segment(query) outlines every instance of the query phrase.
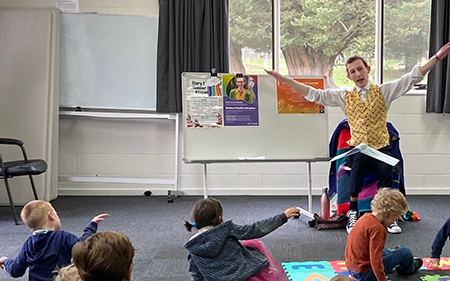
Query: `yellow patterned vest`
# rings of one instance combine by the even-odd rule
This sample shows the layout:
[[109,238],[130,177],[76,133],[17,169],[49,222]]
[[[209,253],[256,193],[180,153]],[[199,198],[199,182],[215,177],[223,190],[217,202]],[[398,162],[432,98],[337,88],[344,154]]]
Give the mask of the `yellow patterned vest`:
[[371,84],[365,103],[363,102],[355,87],[352,91],[346,93],[345,100],[345,113],[347,117],[351,132],[351,139],[347,142],[351,146],[356,146],[362,143],[365,143],[376,149],[389,145],[389,135],[386,124],[387,118],[387,108],[379,86]]

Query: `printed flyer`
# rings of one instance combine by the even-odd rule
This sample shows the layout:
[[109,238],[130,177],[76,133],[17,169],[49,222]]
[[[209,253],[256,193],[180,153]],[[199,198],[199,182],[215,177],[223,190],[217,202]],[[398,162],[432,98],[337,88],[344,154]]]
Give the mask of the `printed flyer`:
[[185,117],[186,115],[185,126],[188,128],[222,128],[223,123],[222,119],[223,105],[223,101],[220,84],[211,84],[207,78],[203,79],[199,78],[200,79],[191,79],[189,82],[189,86],[186,91],[185,104]]
[[[278,113],[283,114],[294,114],[305,113],[320,114],[325,113],[325,108],[323,105],[308,101],[303,95],[294,91],[287,85],[278,81],[277,82],[277,95]],[[294,80],[318,89],[324,89],[324,85],[325,81],[324,78],[294,78]]]
[[232,75],[228,74],[222,76],[223,92],[224,126],[259,126],[258,90],[258,81],[256,75],[246,75],[240,74]]

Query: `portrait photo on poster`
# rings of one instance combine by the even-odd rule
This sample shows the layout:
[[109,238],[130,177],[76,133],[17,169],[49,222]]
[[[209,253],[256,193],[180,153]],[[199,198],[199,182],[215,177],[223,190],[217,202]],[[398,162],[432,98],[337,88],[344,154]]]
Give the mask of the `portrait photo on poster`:
[[235,75],[231,74],[222,75],[222,79],[224,96],[224,126],[259,126],[258,88],[258,77],[255,75],[244,75],[239,73]]

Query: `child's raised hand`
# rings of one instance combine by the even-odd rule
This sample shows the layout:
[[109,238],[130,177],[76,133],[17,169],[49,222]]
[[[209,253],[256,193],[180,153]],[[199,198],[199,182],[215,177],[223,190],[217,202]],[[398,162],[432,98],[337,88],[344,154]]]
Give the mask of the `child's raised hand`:
[[288,219],[293,218],[291,217],[297,216],[298,218],[300,211],[297,207],[291,207],[287,209],[286,209],[284,213]]
[[440,259],[438,258],[431,258],[429,262],[429,267],[434,268],[438,268],[440,264]]
[[9,258],[5,256],[2,256],[0,259],[0,268],[3,269],[4,269],[4,261]]
[[109,214],[104,213],[104,214],[97,215],[97,216],[92,219],[92,222],[94,222],[98,224],[99,222],[104,221],[105,218],[110,216],[109,215]]

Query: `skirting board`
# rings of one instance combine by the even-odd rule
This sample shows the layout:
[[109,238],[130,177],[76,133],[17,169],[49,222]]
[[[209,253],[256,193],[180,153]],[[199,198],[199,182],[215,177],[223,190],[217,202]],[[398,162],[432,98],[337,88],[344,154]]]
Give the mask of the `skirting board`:
[[[152,196],[167,196],[167,191],[172,189],[166,186],[147,186],[127,188],[120,187],[114,188],[102,188],[85,186],[81,188],[69,187],[61,187],[61,182],[58,192],[58,196],[138,196],[143,195],[143,192],[148,190],[152,191]],[[208,196],[231,196],[236,195],[240,196],[245,195],[276,196],[307,196],[307,189],[296,190],[292,189],[229,189],[208,189]],[[424,189],[412,188],[407,190],[407,195],[450,195],[450,188],[428,188]],[[185,196],[203,196],[203,189],[184,189],[180,188],[179,190],[183,192]],[[321,195],[321,190],[317,189],[313,189],[313,195]]]

